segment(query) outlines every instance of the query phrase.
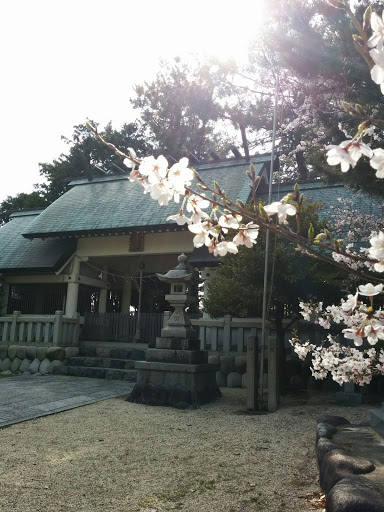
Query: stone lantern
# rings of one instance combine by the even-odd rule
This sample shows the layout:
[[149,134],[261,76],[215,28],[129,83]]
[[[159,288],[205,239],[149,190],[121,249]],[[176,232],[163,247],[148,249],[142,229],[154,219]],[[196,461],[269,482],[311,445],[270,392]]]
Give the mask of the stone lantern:
[[188,269],[186,256],[183,254],[178,257],[178,266],[165,274],[157,274],[159,279],[170,284],[171,288],[170,294],[165,296],[166,300],[174,307],[174,311],[169,319],[168,324],[161,330],[161,337],[156,338],[156,348],[148,348],[146,352],[146,361],[136,362],[135,367],[138,371],[137,383],[127,401],[152,405],[162,405],[183,408],[195,408],[220,396],[220,391],[216,383],[216,365],[208,364],[208,352],[200,350],[200,342],[185,309],[191,302],[190,285],[196,282],[194,272]]
[[179,263],[175,269],[169,271],[165,274],[156,274],[159,280],[170,284],[172,292],[164,297],[174,309],[174,311],[169,319],[166,327],[161,330],[161,337],[167,337],[186,338],[193,339],[197,338],[197,333],[193,328],[189,317],[185,309],[192,301],[192,297],[190,293],[190,287],[193,282],[197,282],[194,273],[187,268],[187,257],[182,253],[178,258]]

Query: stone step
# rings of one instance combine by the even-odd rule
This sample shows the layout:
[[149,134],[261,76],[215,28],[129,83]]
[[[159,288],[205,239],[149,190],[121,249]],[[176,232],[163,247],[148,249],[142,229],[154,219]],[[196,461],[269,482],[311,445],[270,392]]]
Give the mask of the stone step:
[[81,377],[94,378],[110,380],[121,380],[129,382],[136,382],[137,378],[137,372],[136,370],[108,368],[81,366],[73,366],[70,365],[66,366],[58,366],[54,367],[52,373],[58,375],[65,375]]
[[141,360],[145,360],[145,349],[133,348],[112,348],[101,346],[100,347],[96,346],[84,345],[79,347],[80,351],[79,355],[85,357],[92,357],[107,358],[118,359]]
[[113,369],[135,369],[135,360],[127,359],[121,359],[94,357],[78,356],[70,358],[69,362],[69,366],[100,367],[98,368]]

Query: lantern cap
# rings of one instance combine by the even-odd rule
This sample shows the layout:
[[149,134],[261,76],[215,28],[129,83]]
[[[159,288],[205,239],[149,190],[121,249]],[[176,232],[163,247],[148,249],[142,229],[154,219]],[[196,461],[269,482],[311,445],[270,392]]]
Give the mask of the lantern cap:
[[170,270],[165,274],[156,274],[159,280],[165,282],[170,282],[174,281],[183,282],[188,282],[192,280],[194,276],[194,272],[189,270],[187,263],[188,262],[187,257],[183,252],[178,258],[178,265],[174,269]]

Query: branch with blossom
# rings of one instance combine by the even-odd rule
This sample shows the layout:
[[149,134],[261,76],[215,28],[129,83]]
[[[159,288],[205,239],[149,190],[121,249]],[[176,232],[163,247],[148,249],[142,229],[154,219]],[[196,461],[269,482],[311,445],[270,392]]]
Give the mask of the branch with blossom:
[[[374,297],[383,294],[383,285],[381,284],[375,286],[370,283],[366,285],[360,285],[355,295],[349,294],[346,300],[342,300],[339,306],[330,305],[323,309],[323,303],[311,304],[300,303],[301,313],[304,319],[309,321],[312,317],[324,330],[329,330],[332,323],[343,325],[342,333],[346,342],[340,343],[337,337],[328,334],[326,340],[319,346],[306,342],[301,342],[296,336],[290,340],[293,347],[300,359],[304,360],[308,353],[312,352],[312,375],[317,379],[324,379],[329,372],[333,379],[340,384],[350,381],[360,385],[368,384],[374,374],[384,374],[384,352],[380,342],[384,340],[384,311],[380,308],[374,309]],[[368,297],[368,304],[362,298]]]
[[[300,251],[343,269],[346,265],[334,260],[332,253],[373,265],[380,261],[371,255],[353,254],[344,246],[341,240],[333,239],[327,230],[316,235],[311,226],[305,239],[300,232],[300,216],[304,198],[300,191],[299,186],[295,185],[293,191],[280,200],[264,206],[257,197],[257,189],[260,179],[256,174],[252,165],[247,174],[250,180],[250,195],[254,204],[251,211],[240,200],[232,201],[221,188],[219,184],[208,185],[197,172],[188,167],[188,159],[184,158],[170,167],[164,156],[138,158],[133,149],[129,148],[124,160],[126,166],[133,169],[130,174],[129,179],[143,187],[145,195],[147,193],[162,206],[168,205],[170,201],[180,202],[183,197],[179,214],[168,217],[179,225],[186,225],[194,235],[193,242],[195,247],[207,246],[209,251],[216,256],[224,256],[229,253],[237,254],[239,245],[250,247],[257,242],[259,228],[264,228],[289,241],[295,243]],[[358,268],[348,270],[364,280],[383,281],[380,277],[368,275]],[[290,227],[287,221],[287,217],[296,217],[298,227],[295,233]],[[102,135],[98,133],[96,128],[88,124],[89,128],[100,141],[104,142]],[[237,232],[230,240],[229,230]],[[277,216],[277,223],[272,219]],[[210,214],[206,211],[210,207]]]
[[[257,199],[257,188],[260,180],[252,165],[248,173],[253,207],[250,211],[243,202],[231,200],[216,182],[210,187],[196,171],[188,167],[188,159],[184,158],[170,167],[164,156],[138,158],[134,150],[129,147],[126,154],[105,141],[96,128],[88,124],[90,131],[98,138],[124,159],[124,164],[132,169],[129,180],[143,187],[144,193],[148,194],[162,206],[168,205],[170,201],[181,202],[179,214],[167,217],[179,225],[186,225],[193,235],[193,243],[195,247],[207,246],[210,252],[221,257],[229,253],[237,254],[240,244],[250,248],[256,244],[260,228],[266,229],[295,244],[300,251],[359,276],[366,284],[360,285],[356,295],[350,296],[338,306],[328,306],[324,312],[321,305],[302,305],[304,319],[316,313],[320,325],[329,330],[331,322],[342,323],[346,326],[341,332],[348,343],[342,344],[328,334],[327,344],[318,347],[308,342],[302,343],[295,337],[292,342],[295,351],[302,358],[311,351],[313,356],[312,372],[316,378],[324,378],[329,371],[335,380],[340,383],[350,380],[360,384],[368,383],[374,372],[384,373],[384,351],[375,347],[379,341],[384,340],[384,312],[379,308],[374,310],[373,297],[383,293],[384,281],[378,274],[384,272],[384,232],[380,231],[370,238],[371,247],[364,253],[355,253],[339,239],[333,239],[327,229],[317,235],[311,225],[305,238],[300,231],[300,216],[304,199],[297,184],[292,192],[279,201],[264,205]],[[384,94],[384,23],[377,14],[367,9],[363,26],[359,24],[349,7],[347,0],[327,0],[334,6],[346,9],[359,33],[355,38],[356,47],[371,68],[371,75]],[[361,140],[371,129],[374,120],[366,119],[359,127],[355,136],[350,140],[327,147],[327,157],[329,165],[341,165],[342,172],[348,172],[362,156],[369,158],[370,164],[376,171],[377,178],[384,178],[384,149],[373,150]],[[364,111],[358,104],[354,107],[345,105],[346,110],[364,116]],[[287,221],[288,217],[296,218],[296,232],[291,228]],[[367,305],[358,296],[368,296],[371,303]],[[369,38],[366,30],[370,21],[372,34]],[[364,268],[375,271],[376,275],[366,274]],[[355,346],[348,345],[350,339]]]

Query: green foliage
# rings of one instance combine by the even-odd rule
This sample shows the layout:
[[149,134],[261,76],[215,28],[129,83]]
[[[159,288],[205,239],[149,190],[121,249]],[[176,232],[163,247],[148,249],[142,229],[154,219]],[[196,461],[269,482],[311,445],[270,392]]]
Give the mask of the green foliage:
[[[346,135],[339,129],[339,125],[353,136],[361,120],[352,117],[343,107],[343,100],[353,104],[357,103],[369,114],[382,119],[384,108],[380,88],[371,80],[369,68],[355,48],[352,35],[356,29],[352,27],[349,18],[343,9],[336,9],[323,0],[287,0],[282,4],[277,0],[272,0],[269,7],[270,17],[265,24],[265,29],[256,40],[250,52],[250,76],[256,77],[253,89],[263,89],[265,95],[273,93],[276,73],[280,75],[280,91],[285,91],[281,115],[283,130],[280,143],[280,152],[287,158],[280,178],[287,180],[306,180],[320,177],[329,181],[342,181],[350,185],[384,194],[383,180],[377,180],[370,166],[364,157],[354,171],[342,174],[339,167],[331,167],[326,164],[324,145],[336,144],[346,139]],[[357,18],[362,21],[366,2],[355,3]],[[257,139],[259,116],[255,111],[254,124],[250,129]],[[381,147],[382,143],[372,140],[372,148]],[[380,2],[375,2],[374,10],[381,12]],[[264,105],[260,105],[261,116],[265,117]],[[263,126],[270,132],[270,121]],[[271,110],[266,118],[272,118]]]
[[153,146],[162,154],[167,154],[177,160],[192,153],[199,159],[209,158],[209,151],[219,146],[225,152],[233,139],[219,130],[218,122],[222,117],[222,111],[218,100],[222,87],[222,80],[225,72],[205,62],[182,63],[179,58],[172,62],[162,62],[161,68],[153,82],[135,86],[136,97],[130,101],[140,113],[140,122],[145,129]]
[[[297,251],[293,244],[271,237],[269,268],[273,273],[273,283],[270,292],[271,297],[269,315],[273,317],[281,314],[282,308],[287,312],[297,312],[299,300],[322,300],[326,297],[324,302],[331,303],[340,297],[340,283],[346,277],[345,273],[327,264],[311,259]],[[259,236],[257,244],[250,249],[241,246],[237,255],[229,254],[223,258],[221,266],[217,268],[209,284],[209,296],[204,302],[204,310],[211,316],[216,318],[225,315],[231,315],[237,317],[244,317],[261,316],[264,281],[265,235],[262,231]],[[316,233],[324,226],[326,222],[319,222],[318,214],[321,204],[304,201],[302,212],[301,234],[306,236],[311,223]],[[295,229],[294,221],[292,221],[292,229]]]
[[[88,130],[84,123],[74,127],[74,131],[71,138],[62,137],[64,141],[68,144],[68,153],[60,155],[59,158],[50,163],[44,163],[40,164],[40,173],[45,179],[45,183],[37,186],[37,189],[49,204],[62,195],[68,188],[68,184],[72,179],[85,177],[88,178],[87,171],[84,162],[84,158],[90,163],[109,169],[110,163],[112,162],[124,168],[120,158],[113,154],[108,147],[96,139]],[[124,151],[129,147],[135,147],[138,154],[146,154],[150,149],[138,127],[135,123],[125,124],[120,131],[113,129],[110,122],[102,132],[106,141],[112,143],[118,148]]]
[[17,211],[28,209],[43,208],[47,206],[47,202],[45,198],[38,192],[35,191],[29,194],[23,193],[17,194],[15,197],[9,196],[4,200],[0,204],[0,225],[1,225],[9,221],[9,218],[12,212]]

